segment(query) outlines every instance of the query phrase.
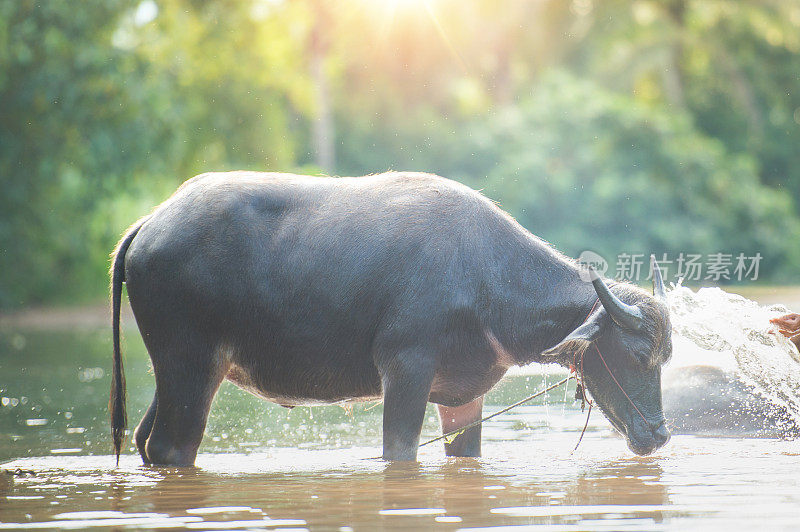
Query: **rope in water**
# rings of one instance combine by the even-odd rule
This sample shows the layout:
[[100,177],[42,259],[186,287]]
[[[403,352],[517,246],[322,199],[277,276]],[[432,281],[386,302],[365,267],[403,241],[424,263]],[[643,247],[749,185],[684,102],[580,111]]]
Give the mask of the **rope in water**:
[[568,376],[560,381],[513,404],[498,411],[479,420],[437,437],[420,444],[419,448],[427,445],[447,438],[454,437],[466,431],[466,430],[504,413],[531,400],[541,396],[550,391],[562,385],[575,378],[574,376]]

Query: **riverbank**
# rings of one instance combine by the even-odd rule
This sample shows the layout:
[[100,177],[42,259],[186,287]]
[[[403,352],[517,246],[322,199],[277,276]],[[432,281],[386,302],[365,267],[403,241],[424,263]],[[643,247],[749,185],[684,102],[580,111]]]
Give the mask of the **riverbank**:
[[[99,302],[94,304],[69,307],[33,307],[10,313],[0,313],[0,330],[12,330],[16,329],[29,330],[68,330],[72,329],[91,330],[111,326],[111,311],[109,302]],[[121,307],[121,324],[123,328],[135,326],[135,320],[131,309],[126,300]]]
[[794,312],[800,312],[800,286],[760,286],[742,285],[743,286],[720,287],[724,290],[731,293],[736,293],[755,301],[762,305],[767,305],[782,304]]

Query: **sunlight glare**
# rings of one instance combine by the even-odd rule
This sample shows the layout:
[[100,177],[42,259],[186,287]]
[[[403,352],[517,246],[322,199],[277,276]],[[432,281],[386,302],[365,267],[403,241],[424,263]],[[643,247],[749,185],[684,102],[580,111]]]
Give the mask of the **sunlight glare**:
[[420,16],[426,18],[430,21],[439,37],[463,72],[467,72],[467,67],[461,56],[455,48],[452,42],[448,37],[437,16],[434,7],[436,0],[364,0],[376,10],[375,16],[381,28],[383,33],[389,33],[390,28],[400,19],[415,16]]

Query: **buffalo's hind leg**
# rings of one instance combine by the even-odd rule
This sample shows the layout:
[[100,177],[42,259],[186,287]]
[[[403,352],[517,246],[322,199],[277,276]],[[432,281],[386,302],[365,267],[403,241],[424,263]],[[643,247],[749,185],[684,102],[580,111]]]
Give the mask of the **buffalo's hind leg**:
[[[438,408],[443,434],[459,429],[481,419],[483,402],[483,395],[469,403],[456,407],[449,407],[438,404]],[[450,443],[445,442],[445,452],[447,456],[462,457],[481,457],[481,424],[466,429],[463,433],[457,435]]]
[[156,409],[150,434],[145,444],[145,454],[150,464],[185,466],[193,465],[202,439],[212,401],[230,365],[217,351],[199,340],[184,337],[177,348],[150,352],[156,379]]
[[157,394],[156,394],[144,416],[134,431],[134,441],[141,457],[145,464],[151,464],[152,462],[147,456],[145,448],[147,440],[151,434],[157,408]]

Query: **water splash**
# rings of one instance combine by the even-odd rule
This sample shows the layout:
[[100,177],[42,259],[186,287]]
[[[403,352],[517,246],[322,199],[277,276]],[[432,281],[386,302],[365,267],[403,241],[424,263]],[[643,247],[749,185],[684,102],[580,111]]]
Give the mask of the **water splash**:
[[[664,391],[665,411],[673,410],[672,418],[678,428],[704,425],[697,418],[716,419],[716,426],[695,432],[731,434],[753,431],[757,435],[797,436],[800,431],[800,356],[792,343],[777,332],[769,319],[788,313],[788,309],[781,305],[763,307],[739,295],[728,293],[718,288],[702,288],[696,292],[682,286],[675,286],[668,294],[673,330],[673,359],[664,371]],[[695,405],[688,404],[694,398]],[[694,432],[689,428],[683,432]]]

